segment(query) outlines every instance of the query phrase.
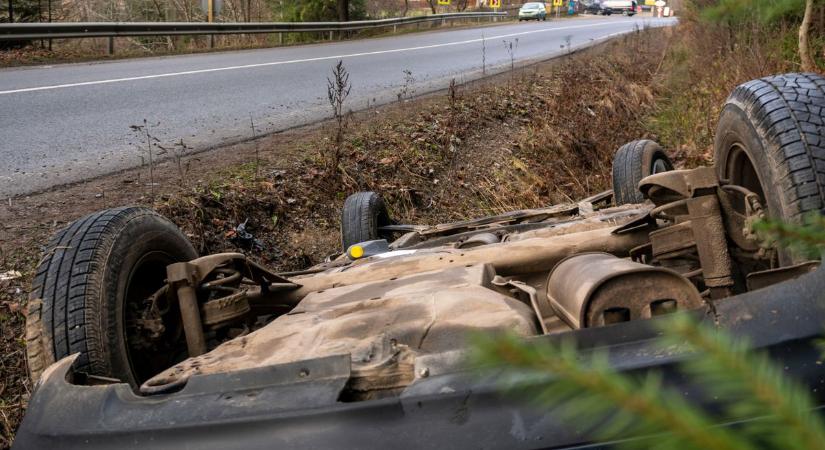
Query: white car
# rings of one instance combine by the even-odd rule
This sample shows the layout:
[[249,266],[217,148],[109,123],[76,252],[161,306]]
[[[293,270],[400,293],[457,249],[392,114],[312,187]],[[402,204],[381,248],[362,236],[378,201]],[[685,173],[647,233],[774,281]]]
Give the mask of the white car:
[[631,16],[636,13],[636,7],[637,3],[633,0],[606,0],[602,2],[602,7],[608,9],[613,13],[617,13],[620,12],[625,15]]
[[520,9],[518,16],[519,21],[528,20],[546,20],[547,15],[546,10],[544,3],[538,2],[532,2],[524,4]]

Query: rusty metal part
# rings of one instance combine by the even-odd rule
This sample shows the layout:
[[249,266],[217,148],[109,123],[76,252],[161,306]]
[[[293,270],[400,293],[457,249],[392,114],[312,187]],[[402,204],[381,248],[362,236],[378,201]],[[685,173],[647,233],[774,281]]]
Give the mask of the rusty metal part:
[[648,241],[647,230],[633,231],[618,235],[612,233],[616,227],[608,227],[557,236],[549,239],[539,237],[511,242],[488,245],[466,250],[445,248],[419,251],[413,254],[380,260],[372,258],[365,259],[348,267],[294,279],[302,287],[280,294],[279,300],[293,305],[312,292],[360,283],[390,279],[411,274],[470,265],[490,263],[498,274],[504,276],[548,272],[563,258],[577,253],[598,251],[625,256],[631,249]]
[[[207,349],[203,326],[215,327],[232,322],[250,312],[251,308],[247,299],[246,288],[241,288],[241,283],[257,284],[256,297],[267,297],[270,293],[285,290],[296,289],[298,285],[255,263],[246,259],[244,255],[237,253],[224,253],[201,257],[189,262],[167,265],[167,282],[170,287],[167,291],[175,294],[180,307],[182,324],[186,338],[189,355],[194,356],[205,353]],[[208,293],[211,298],[205,300],[202,305],[198,298],[198,289]],[[159,290],[152,298],[156,299],[163,293]]]
[[536,238],[547,238],[579,232],[593,230],[621,225],[633,220],[641,215],[648,215],[649,207],[642,205],[621,205],[621,206],[602,209],[596,214],[583,218],[578,218],[574,220],[568,220],[556,223],[552,226],[531,230],[521,232],[506,236],[504,241],[513,242]]
[[753,223],[767,218],[759,195],[743,187],[734,185],[722,185],[719,192],[719,199],[722,212],[724,216],[727,233],[730,239],[741,249],[747,252],[759,253],[755,256],[762,258],[769,258],[768,252],[760,247],[760,242],[757,235],[753,231]]
[[592,205],[603,204],[601,203],[607,204],[612,201],[614,193],[612,189],[608,189],[610,190],[603,191],[594,195],[581,200],[581,202],[588,203]]
[[651,175],[642,179],[639,185],[640,191],[656,205],[660,206],[682,199],[715,194],[718,182],[714,167],[701,167],[694,169],[669,171]]
[[198,280],[197,266],[190,263],[175,263],[167,266],[167,280],[176,292],[180,308],[182,321],[187,344],[189,356],[197,356],[206,352],[206,344],[195,287]]
[[657,206],[651,212],[651,217],[671,222],[677,225],[650,233],[653,246],[654,260],[680,260],[681,271],[695,273],[697,268],[690,265],[691,248],[695,245],[705,286],[709,289],[711,299],[717,299],[732,295],[734,291],[733,266],[726,238],[727,231],[719,198],[721,190],[715,171],[710,167],[702,167],[697,169],[673,171],[648,176],[640,182],[640,188]]
[[701,236],[701,239],[696,239],[696,245],[705,284],[710,290],[711,299],[718,299],[732,295],[734,286],[734,280],[732,276],[733,264],[728,247],[724,225],[718,199],[715,195],[706,195],[689,199],[687,205],[694,236]]
[[554,315],[551,306],[543,307],[544,305],[539,303],[537,292],[535,288],[523,282],[514,280],[508,280],[497,275],[491,282],[493,285],[501,287],[508,287],[517,292],[527,296],[527,301],[535,312],[537,321],[544,335],[549,331],[545,321]]
[[[392,279],[384,277],[377,281],[332,288],[310,294],[289,313],[280,316],[262,328],[222,344],[204,355],[188,359],[154,377],[141,387],[142,393],[163,392],[166,385],[178,386],[192,375],[233,371],[335,355],[349,354],[352,364],[352,390],[361,391],[371,388],[387,391],[403,387],[414,379],[412,357],[451,351],[464,345],[468,334],[478,329],[493,332],[511,332],[521,336],[531,336],[539,333],[532,308],[520,301],[499,292],[491,282],[494,276],[493,268],[486,263],[468,267],[460,266],[424,273],[417,273]],[[362,392],[358,396],[368,397],[368,393]]]
[[539,222],[550,218],[564,216],[575,216],[578,212],[578,207],[575,205],[563,204],[565,205],[557,205],[546,208],[513,211],[498,215],[468,220],[445,224],[439,224],[419,232],[425,236],[431,236],[456,233],[462,231],[486,228],[507,224],[533,222]]
[[205,302],[201,307],[201,313],[203,320],[203,325],[207,327],[218,327],[225,324],[233,322],[246,315],[252,310],[247,299],[247,291],[242,290],[235,293]]
[[808,261],[796,265],[761,271],[748,274],[746,282],[748,291],[752,291],[797,278],[805,274],[813,272],[822,265],[820,261]]
[[469,248],[498,243],[501,241],[501,237],[495,234],[490,232],[486,232],[473,235],[463,242],[459,243],[458,248],[464,249]]
[[650,233],[652,263],[671,269],[687,277],[697,276],[702,273],[696,248],[696,242],[691,221],[685,221],[658,229]]
[[583,253],[566,258],[554,268],[547,282],[547,298],[562,320],[575,329],[646,318],[675,311],[699,308],[703,303],[701,297],[695,286],[678,273],[664,268],[645,265],[604,253]]

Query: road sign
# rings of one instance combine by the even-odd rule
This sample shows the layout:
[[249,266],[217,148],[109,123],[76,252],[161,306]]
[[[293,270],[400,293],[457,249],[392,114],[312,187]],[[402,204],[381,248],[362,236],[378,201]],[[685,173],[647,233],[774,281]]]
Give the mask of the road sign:
[[451,1],[452,0],[438,0],[438,5],[450,5]]
[[489,0],[489,7],[494,8],[500,8],[501,6],[501,0]]
[[213,13],[215,15],[219,15],[222,9],[223,0],[213,0],[210,2],[207,0],[201,0],[201,8],[205,13],[209,14],[209,3],[212,3]]
[[555,7],[559,7],[563,6],[563,1],[565,0],[553,0],[553,6]]

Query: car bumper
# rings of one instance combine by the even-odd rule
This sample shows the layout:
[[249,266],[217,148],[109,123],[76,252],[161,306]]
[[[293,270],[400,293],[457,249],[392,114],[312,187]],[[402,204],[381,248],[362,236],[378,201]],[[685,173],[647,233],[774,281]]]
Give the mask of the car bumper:
[[[531,408],[502,394],[496,373],[483,378],[457,364],[455,355],[426,362],[430,375],[416,380],[398,397],[349,403],[340,399],[350,375],[349,354],[234,372],[192,377],[180,392],[146,397],[136,396],[126,383],[95,386],[73,384],[80,376],[72,371],[74,356],[63,359],[49,368],[37,385],[13,447],[18,449],[55,448],[113,449],[127,445],[140,448],[376,448],[465,448],[483,446],[490,448],[561,448],[585,445],[592,439],[587,433],[562,423],[556,410]],[[825,291],[825,270],[821,269],[798,279],[717,302],[718,323],[735,335],[746,336],[755,348],[768,351],[786,369],[785,373],[812,387],[820,383],[822,374],[816,342],[822,334],[825,312],[821,293]],[[674,351],[662,352],[657,318],[536,338],[537,343],[573,336],[582,353],[605,350],[617,371],[640,374],[653,370],[663,375],[663,380],[694,401],[711,405],[714,400],[704,398],[701,386],[690,385],[677,371],[676,364],[691,355]],[[813,389],[820,405],[825,402],[822,390]],[[533,379],[531,383],[553,382]]]

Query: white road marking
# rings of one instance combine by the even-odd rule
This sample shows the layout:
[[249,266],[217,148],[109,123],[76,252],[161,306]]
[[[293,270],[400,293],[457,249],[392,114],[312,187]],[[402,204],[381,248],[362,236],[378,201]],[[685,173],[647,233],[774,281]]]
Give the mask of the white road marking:
[[602,26],[616,22],[611,22],[543,29],[519,32],[461,41],[413,47],[368,52],[300,59],[233,66],[149,75],[83,82],[25,88],[0,91],[0,95],[60,89],[65,88],[96,85],[180,76],[205,73],[235,70],[281,65],[367,56],[404,52],[469,44],[488,40],[540,33],[582,28]]

